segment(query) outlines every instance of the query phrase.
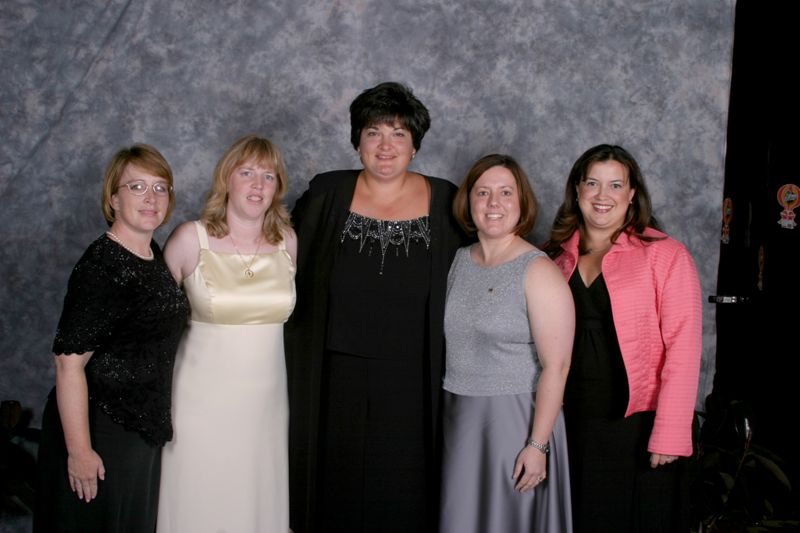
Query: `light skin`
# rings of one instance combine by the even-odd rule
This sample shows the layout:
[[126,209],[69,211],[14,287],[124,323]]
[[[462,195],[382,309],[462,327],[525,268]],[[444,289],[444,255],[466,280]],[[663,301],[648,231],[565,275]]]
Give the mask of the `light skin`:
[[585,237],[598,244],[610,244],[611,235],[623,225],[628,208],[635,194],[635,190],[631,188],[627,168],[617,161],[610,160],[595,163],[590,166],[584,179],[579,183],[577,191],[579,207],[584,218],[586,233]]
[[[68,478],[71,488],[78,498],[88,503],[98,496],[98,480],[105,480],[106,471],[102,459],[92,447],[89,429],[88,402],[88,390],[85,369],[93,353],[89,352],[82,354],[59,354],[54,357],[56,372],[56,389],[57,401],[68,454],[67,463]],[[145,257],[150,255],[150,244],[153,232],[163,222],[169,202],[169,195],[158,195],[153,192],[153,184],[169,185],[164,178],[153,175],[131,164],[125,170],[120,179],[120,186],[110,199],[116,218],[110,229],[129,248]],[[147,184],[147,192],[141,196],[134,195],[125,184],[139,182]]]
[[93,353],[55,355],[57,401],[68,454],[67,469],[70,486],[77,497],[88,503],[96,497],[98,492],[98,479],[105,480],[105,468],[101,458],[92,447],[89,431],[88,402],[88,392],[86,375],[84,370]]
[[[116,193],[112,194],[110,202],[114,210],[115,220],[110,229],[128,248],[143,256],[150,256],[150,244],[154,230],[158,228],[164,220],[169,203],[169,195],[156,195],[152,187],[157,184],[168,186],[167,180],[162,177],[153,175],[133,165],[129,165],[123,173],[120,179],[120,185]],[[132,193],[126,185],[137,182],[144,183],[147,187],[146,193],[140,197]]]
[[247,162],[233,169],[228,181],[227,222],[248,228],[259,228],[271,204],[277,188],[277,176],[275,170],[269,165],[265,165],[254,162]]
[[427,215],[429,210],[430,188],[426,179],[420,174],[408,171],[408,167],[415,153],[411,132],[395,121],[391,124],[383,123],[364,128],[361,133],[358,150],[364,169],[359,175],[350,208],[354,212],[377,219],[388,220],[407,220]]
[[[542,368],[536,393],[536,407],[530,438],[541,444],[548,443],[557,417],[561,409],[565,384],[570,364],[574,334],[574,308],[571,293],[559,269],[547,258],[539,257],[530,264],[526,273],[524,287],[531,331]],[[536,248],[513,232],[520,218],[519,194],[515,179],[509,170],[502,167],[493,167],[485,172],[474,184],[469,196],[471,215],[476,228],[479,242],[471,247],[470,256],[475,263],[484,266],[496,266],[512,260],[520,255]],[[515,481],[515,489],[524,492],[531,490],[547,478],[547,456],[533,446],[525,446],[517,455],[512,477]]]
[[[577,189],[579,206],[585,223],[581,231],[585,246],[591,251],[579,257],[578,264],[579,274],[587,288],[602,274],[602,261],[612,245],[610,236],[624,224],[628,208],[636,193],[630,186],[627,168],[617,161],[610,160],[592,164],[588,169],[586,178],[579,185]],[[678,456],[651,453],[650,464],[652,468],[674,462]]]
[[635,194],[635,190],[630,187],[627,168],[619,162],[611,160],[595,163],[590,166],[585,179],[577,186],[578,205],[584,218],[582,233],[585,245],[591,252],[580,257],[578,267],[579,273],[586,286],[590,286],[601,273],[602,259],[611,246],[611,235],[623,225],[628,207]]
[[[263,231],[264,219],[272,203],[277,187],[277,175],[271,166],[252,161],[248,161],[235,168],[228,179],[228,196],[226,218],[230,234],[222,239],[209,236],[209,246],[211,250],[224,253],[239,253],[245,255],[251,255],[255,253],[275,253],[279,246],[264,242]],[[195,227],[193,222],[187,222],[178,226],[170,236],[165,245],[164,254],[165,260],[173,276],[179,284],[194,271],[198,263],[200,246]],[[284,243],[292,261],[296,263],[297,245],[296,234],[291,228],[284,231]]]
[[496,166],[485,171],[474,184],[470,192],[470,210],[471,216],[478,229],[478,235],[484,241],[491,241],[497,238],[505,238],[513,235],[514,229],[520,218],[520,209],[519,194],[514,176],[506,167]]

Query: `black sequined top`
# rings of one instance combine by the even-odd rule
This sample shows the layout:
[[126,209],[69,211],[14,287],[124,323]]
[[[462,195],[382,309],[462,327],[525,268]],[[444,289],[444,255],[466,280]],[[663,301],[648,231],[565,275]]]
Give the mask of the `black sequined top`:
[[94,352],[85,368],[90,399],[116,422],[139,433],[150,444],[162,445],[172,438],[171,410],[171,386],[174,360],[178,344],[189,315],[189,303],[169,272],[160,249],[154,240],[150,243],[155,258],[150,261],[140,259],[104,235],[91,244],[72,271],[53,347],[55,354],[78,354]]

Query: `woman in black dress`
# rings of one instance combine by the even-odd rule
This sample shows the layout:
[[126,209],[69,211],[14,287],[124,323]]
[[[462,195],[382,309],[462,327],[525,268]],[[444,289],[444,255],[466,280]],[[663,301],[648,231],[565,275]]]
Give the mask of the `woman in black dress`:
[[546,250],[561,269],[572,291],[577,315],[572,362],[563,399],[568,442],[575,532],[651,533],[688,531],[688,498],[685,457],[692,455],[692,426],[701,357],[702,333],[700,286],[693,260],[684,246],[658,229],[643,176],[632,155],[619,146],[599,145],[587,150],[574,164],[566,184],[564,201],[559,209]]
[[383,83],[360,94],[351,105],[351,143],[359,153],[363,169],[330,172],[316,176],[291,213],[298,236],[297,305],[287,328],[286,346],[290,393],[290,498],[292,527],[296,533],[348,531],[423,532],[434,530],[438,511],[437,427],[443,359],[442,327],[446,278],[452,257],[463,239],[450,213],[455,185],[408,169],[430,124],[429,112],[408,88],[396,83]]
[[116,153],[106,171],[103,186],[103,213],[111,228],[91,244],[72,271],[54,343],[56,383],[45,408],[39,458],[39,476],[34,524],[34,532],[110,532],[151,533],[155,527],[162,445],[173,436],[170,413],[172,370],[177,345],[188,316],[188,302],[169,272],[159,247],[152,238],[154,230],[167,220],[174,206],[172,169],[160,153],[149,145],[137,144]]

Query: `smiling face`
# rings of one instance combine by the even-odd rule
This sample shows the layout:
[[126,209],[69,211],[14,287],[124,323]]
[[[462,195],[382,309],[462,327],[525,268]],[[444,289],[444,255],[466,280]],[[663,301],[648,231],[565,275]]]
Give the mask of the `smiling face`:
[[470,213],[474,224],[477,229],[479,238],[498,238],[513,234],[520,218],[520,202],[519,193],[516,181],[510,170],[501,166],[494,166],[485,171],[475,182],[470,192]]
[[228,179],[228,189],[227,212],[231,215],[244,220],[254,220],[263,218],[271,205],[277,188],[277,176],[274,167],[253,161],[248,161],[234,168]]
[[384,123],[374,124],[361,130],[359,152],[365,171],[371,178],[384,179],[391,179],[404,175],[416,151],[413,145],[412,133],[396,120],[393,124]]
[[[110,203],[115,215],[114,226],[121,225],[127,230],[136,233],[143,234],[152,233],[164,221],[169,205],[169,182],[164,178],[151,174],[130,163],[125,169],[120,179],[117,191],[111,195]],[[127,186],[130,184],[145,184],[147,191],[142,195],[137,195]],[[158,194],[152,189],[156,185],[162,185],[164,193]]]
[[577,189],[578,197],[578,204],[588,231],[596,230],[612,233],[624,225],[628,207],[636,191],[630,187],[627,168],[619,162],[612,160],[593,163],[589,168],[585,177],[579,184]]

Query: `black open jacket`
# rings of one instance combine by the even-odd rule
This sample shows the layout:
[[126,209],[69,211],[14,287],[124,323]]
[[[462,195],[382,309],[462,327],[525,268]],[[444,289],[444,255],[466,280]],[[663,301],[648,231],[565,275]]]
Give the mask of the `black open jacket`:
[[[353,196],[359,170],[343,170],[319,174],[312,179],[307,190],[298,200],[291,214],[298,238],[297,300],[294,311],[285,328],[285,342],[290,401],[290,429],[289,433],[291,526],[296,533],[313,533],[321,530],[316,521],[316,483],[322,374],[328,315],[329,280],[336,251]],[[430,219],[431,235],[431,255],[430,290],[427,310],[428,322],[426,336],[429,370],[425,386],[426,428],[429,487],[432,494],[439,495],[440,410],[441,384],[444,368],[444,348],[443,325],[447,276],[455,251],[467,242],[452,216],[452,203],[456,188],[451,182],[437,178],[427,177],[431,187]],[[434,513],[438,508],[438,499],[434,498],[431,508]],[[438,518],[431,515],[431,524],[435,524]]]

